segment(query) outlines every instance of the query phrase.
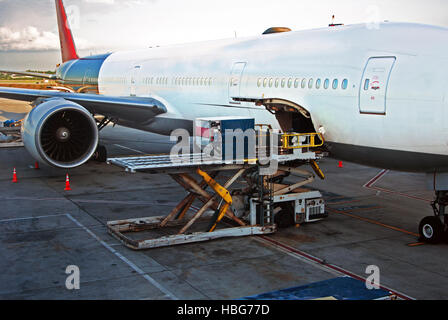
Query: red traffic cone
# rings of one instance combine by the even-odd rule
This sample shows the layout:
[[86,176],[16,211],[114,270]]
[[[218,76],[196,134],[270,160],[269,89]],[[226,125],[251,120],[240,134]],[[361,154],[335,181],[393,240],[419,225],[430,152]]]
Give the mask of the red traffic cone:
[[339,168],[343,168],[343,162],[341,161],[339,161],[339,165],[338,166]]
[[14,168],[13,173],[13,177],[12,181],[13,183],[17,183],[18,181],[16,172],[16,168]]
[[39,164],[36,160],[35,165],[35,169],[39,169]]
[[66,185],[64,190],[67,191],[71,191],[69,176],[70,175],[66,174]]

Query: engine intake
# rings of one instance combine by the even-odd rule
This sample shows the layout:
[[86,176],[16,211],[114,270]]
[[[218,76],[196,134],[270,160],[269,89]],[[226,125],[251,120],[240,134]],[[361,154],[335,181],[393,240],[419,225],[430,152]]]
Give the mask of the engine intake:
[[95,119],[92,116],[85,108],[76,103],[59,98],[55,98],[45,100],[29,112],[22,125],[22,138],[26,148],[37,161],[61,168],[71,168],[79,166],[88,161],[96,150],[98,143],[98,131]]

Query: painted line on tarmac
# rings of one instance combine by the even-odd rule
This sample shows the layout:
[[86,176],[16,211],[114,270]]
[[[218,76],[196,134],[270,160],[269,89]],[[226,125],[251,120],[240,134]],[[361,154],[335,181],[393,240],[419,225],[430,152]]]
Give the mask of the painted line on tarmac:
[[[327,263],[325,260],[321,259],[297,249],[290,246],[279,241],[266,236],[261,235],[256,237],[263,240],[267,243],[271,244],[275,248],[280,249],[278,250],[284,252],[284,250],[291,252],[319,265],[328,268],[341,274],[346,275],[363,282],[367,283],[368,280],[345,269],[335,265]],[[380,285],[380,289],[386,290],[390,292],[394,295],[402,299],[407,300],[415,300],[415,299],[405,294],[395,290],[389,288],[385,286]]]
[[172,206],[177,204],[175,203],[160,203],[156,201],[150,202],[152,201],[134,201],[108,200],[82,199],[60,198],[44,198],[22,197],[15,197],[13,198],[0,198],[0,201],[15,201],[19,200],[34,201],[71,201],[77,203],[82,203],[105,204],[114,204],[137,205],[141,205],[162,206]]
[[426,245],[426,243],[422,242],[417,242],[415,243],[409,243],[408,245],[409,247],[413,247],[417,246]]
[[346,216],[360,220],[374,224],[386,228],[403,233],[419,237],[419,234],[396,227],[382,223],[378,221],[372,219],[366,218],[360,216],[354,215],[350,213],[341,211],[334,209],[328,208],[327,206],[327,210],[331,213],[341,214]]
[[89,229],[82,224],[70,214],[66,214],[67,217],[77,225],[85,231],[96,240],[103,246],[112,253],[124,262],[140,275],[157,288],[164,293],[166,297],[172,300],[178,300],[178,298],[171,292],[151,277],[136,265],[109,245],[102,240],[95,234]]
[[135,152],[139,153],[140,154],[144,154],[142,155],[147,154],[139,150],[134,149],[124,146],[123,146],[119,144],[115,144],[113,145],[124,149],[125,149]]
[[32,217],[31,215],[30,217],[18,218],[6,219],[0,220],[0,223],[9,222],[22,221],[35,219],[46,218],[62,216],[67,216],[64,214],[60,214],[56,215],[48,215]]
[[102,240],[95,234],[89,229],[82,224],[70,214],[59,214],[55,215],[48,215],[32,217],[33,216],[21,218],[7,219],[0,220],[0,223],[10,222],[31,220],[36,219],[46,218],[57,217],[63,216],[69,219],[85,231],[107,249],[119,258],[129,266],[140,275],[165,294],[166,297],[172,300],[178,300],[178,298],[167,289],[165,288],[142,270],[136,265],[128,259],[114,249],[109,245]]
[[378,187],[375,187],[374,184],[378,182],[389,170],[383,169],[374,177],[365,184],[362,186],[365,188],[374,190],[391,194],[393,194],[412,199],[422,201],[429,202],[433,201],[428,199],[410,195],[408,194],[392,190]]
[[364,183],[363,187],[368,188],[372,187],[375,183],[381,179],[388,171],[389,170],[383,169],[375,176],[365,184]]

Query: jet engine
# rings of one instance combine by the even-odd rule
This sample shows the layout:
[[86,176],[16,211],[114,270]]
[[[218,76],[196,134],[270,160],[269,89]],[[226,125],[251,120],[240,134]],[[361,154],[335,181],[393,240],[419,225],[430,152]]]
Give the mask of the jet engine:
[[73,168],[82,165],[90,159],[96,150],[98,143],[98,129],[95,120],[88,110],[76,103],[60,98],[50,98],[43,101],[34,108],[31,111],[24,120],[21,131],[24,145],[30,154],[38,161],[53,166],[61,168]]

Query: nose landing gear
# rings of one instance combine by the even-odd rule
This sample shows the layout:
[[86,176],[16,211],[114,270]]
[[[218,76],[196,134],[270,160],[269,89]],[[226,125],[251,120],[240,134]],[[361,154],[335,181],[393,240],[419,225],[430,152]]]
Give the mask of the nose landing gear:
[[429,243],[435,244],[441,242],[446,234],[448,229],[448,216],[445,212],[445,208],[448,204],[448,191],[436,191],[436,198],[431,204],[434,212],[434,216],[425,217],[420,223],[419,228],[420,240]]

